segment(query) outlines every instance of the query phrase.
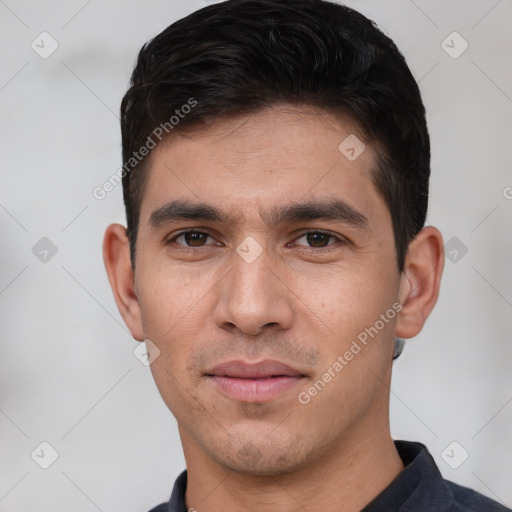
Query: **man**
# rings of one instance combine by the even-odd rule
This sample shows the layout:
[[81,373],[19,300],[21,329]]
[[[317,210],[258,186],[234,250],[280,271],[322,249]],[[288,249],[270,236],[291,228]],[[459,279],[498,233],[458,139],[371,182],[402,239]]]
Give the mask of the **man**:
[[146,342],[152,373],[164,401],[177,419],[188,471],[177,479],[170,501],[155,508],[154,512],[282,511],[409,512],[501,511],[507,509],[475,492],[444,480],[424,445],[391,439],[389,427],[389,391],[392,363],[401,339],[418,335],[437,300],[444,260],[442,236],[435,227],[425,227],[430,169],[430,147],[423,103],[416,83],[396,45],[361,14],[340,5],[319,0],[232,0],[205,8],[171,25],[142,49],[122,105],[123,183],[128,226],[110,225],[103,244],[106,267],[119,310],[135,339]]

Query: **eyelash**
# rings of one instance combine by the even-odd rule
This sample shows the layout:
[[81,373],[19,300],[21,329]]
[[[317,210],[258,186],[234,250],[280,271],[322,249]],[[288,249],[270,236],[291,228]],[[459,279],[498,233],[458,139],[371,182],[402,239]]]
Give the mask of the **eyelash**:
[[[198,250],[202,250],[209,245],[215,245],[213,244],[207,244],[199,246],[190,246],[177,243],[178,239],[188,234],[198,234],[213,238],[213,236],[206,232],[195,230],[187,230],[189,231],[184,231],[165,241],[165,245],[175,244],[181,247],[181,250],[195,252]],[[338,235],[335,235],[327,231],[320,230],[316,229],[317,230],[310,230],[303,233],[294,240],[298,240],[309,235],[313,235],[317,234],[326,236],[330,239],[334,239],[337,243],[345,244],[346,240]],[[322,247],[315,247],[304,245],[299,245],[303,250],[307,250],[315,252],[332,250],[328,248],[336,244],[332,243]]]

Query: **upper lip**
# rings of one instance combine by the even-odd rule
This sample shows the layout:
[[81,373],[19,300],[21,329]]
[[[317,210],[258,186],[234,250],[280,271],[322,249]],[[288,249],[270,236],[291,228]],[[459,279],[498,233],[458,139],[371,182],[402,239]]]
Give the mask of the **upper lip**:
[[298,377],[302,377],[303,374],[290,366],[275,360],[266,360],[255,363],[250,363],[239,360],[234,360],[221,363],[205,373],[209,376],[222,376],[226,377],[248,379],[283,376]]

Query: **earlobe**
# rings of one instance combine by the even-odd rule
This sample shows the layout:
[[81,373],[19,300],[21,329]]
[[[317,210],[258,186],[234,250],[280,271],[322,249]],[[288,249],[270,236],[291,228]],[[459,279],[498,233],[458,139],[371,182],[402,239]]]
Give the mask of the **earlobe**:
[[395,326],[395,336],[402,338],[410,338],[416,336],[421,330],[426,320],[430,314],[438,298],[442,273],[444,265],[444,253],[442,235],[436,228],[430,226],[422,229],[410,244],[403,273],[401,277],[399,296],[402,307]]
[[133,270],[131,265],[129,243],[126,233],[126,228],[119,224],[111,224],[107,229],[105,233],[103,245],[103,258],[107,274],[118,309],[131,333],[136,340],[142,341],[144,338],[143,333],[139,300],[135,291]]

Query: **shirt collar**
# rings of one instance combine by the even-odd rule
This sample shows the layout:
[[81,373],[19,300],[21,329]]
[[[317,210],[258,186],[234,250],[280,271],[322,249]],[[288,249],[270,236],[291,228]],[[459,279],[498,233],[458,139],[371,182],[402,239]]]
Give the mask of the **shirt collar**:
[[[386,512],[393,510],[400,512],[416,512],[420,510],[433,510],[441,512],[449,508],[451,501],[451,494],[442,477],[432,457],[425,446],[421,443],[404,441],[395,441],[395,445],[405,467],[392,483],[364,508],[362,512]],[[185,494],[187,482],[187,472],[183,471],[176,480],[166,512],[187,512],[185,501]]]
[[187,512],[185,501],[185,494],[187,483],[187,472],[185,469],[178,477],[175,482],[168,506],[167,512]]
[[424,445],[416,442],[400,441],[395,441],[395,445],[405,467],[392,483],[364,508],[362,512],[382,512],[392,510],[399,512],[416,512],[421,510],[442,511],[447,510],[451,505],[452,499],[451,492],[447,486],[433,458]]

